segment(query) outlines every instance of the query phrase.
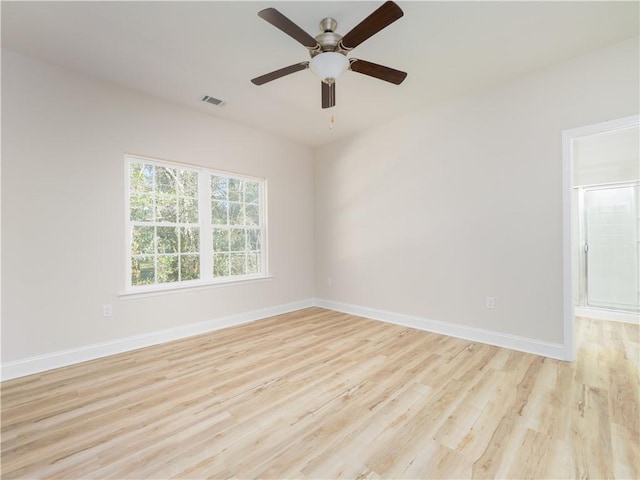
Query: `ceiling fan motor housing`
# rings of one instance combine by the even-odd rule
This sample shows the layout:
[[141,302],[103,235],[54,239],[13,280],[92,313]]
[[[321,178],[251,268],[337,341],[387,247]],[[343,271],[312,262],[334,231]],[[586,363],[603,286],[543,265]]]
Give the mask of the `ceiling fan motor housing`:
[[341,35],[334,32],[337,27],[337,21],[331,17],[327,17],[322,20],[319,25],[320,27],[321,33],[315,37],[315,39],[321,47],[320,49],[310,49],[309,51],[312,58],[324,52],[337,52],[346,55],[347,51],[340,46]]

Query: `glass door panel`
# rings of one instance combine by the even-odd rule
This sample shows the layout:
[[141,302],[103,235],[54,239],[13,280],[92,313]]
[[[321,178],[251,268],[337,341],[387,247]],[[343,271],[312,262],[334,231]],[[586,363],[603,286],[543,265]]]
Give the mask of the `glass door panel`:
[[640,306],[639,265],[638,216],[640,211],[638,185],[591,189],[585,191],[586,280],[587,306],[637,311]]

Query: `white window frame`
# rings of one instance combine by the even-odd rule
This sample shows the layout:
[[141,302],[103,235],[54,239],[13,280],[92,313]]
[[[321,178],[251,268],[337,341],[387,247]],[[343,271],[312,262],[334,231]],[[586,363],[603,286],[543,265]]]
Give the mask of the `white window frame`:
[[[223,285],[272,278],[268,273],[267,216],[267,179],[183,163],[158,159],[125,153],[125,250],[126,254],[125,281],[125,290],[118,296],[123,297],[144,294],[158,294],[179,291],[185,289],[196,289],[219,285]],[[191,171],[198,173],[198,201],[200,273],[200,279],[142,285],[132,285],[132,264],[131,242],[133,227],[136,223],[130,219],[130,166],[132,162]],[[213,225],[211,219],[211,179],[213,175],[227,178],[252,181],[259,183],[260,249],[260,259],[261,271],[255,274],[235,275],[223,277],[213,277]],[[167,222],[165,226],[174,226],[179,224]]]

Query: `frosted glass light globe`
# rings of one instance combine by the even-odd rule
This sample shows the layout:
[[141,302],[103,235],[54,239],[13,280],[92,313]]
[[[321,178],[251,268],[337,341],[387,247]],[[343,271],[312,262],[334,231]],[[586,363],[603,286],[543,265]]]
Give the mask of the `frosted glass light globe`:
[[312,72],[326,82],[330,83],[334,80],[341,74],[347,70],[349,66],[349,62],[345,55],[335,52],[324,52],[313,57],[310,62],[310,68]]

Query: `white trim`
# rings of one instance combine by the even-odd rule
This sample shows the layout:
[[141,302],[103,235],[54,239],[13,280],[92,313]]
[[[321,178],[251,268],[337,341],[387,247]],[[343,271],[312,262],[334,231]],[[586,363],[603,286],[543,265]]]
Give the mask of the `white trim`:
[[637,186],[640,182],[636,180],[637,181],[622,181],[594,184],[577,185],[572,187],[575,191],[577,189],[592,190],[596,190],[612,188],[620,187],[633,186]]
[[569,360],[566,345],[541,341],[509,334],[435,320],[348,304],[321,299],[316,299],[316,306],[354,315],[421,330],[462,339],[543,356],[561,360]]
[[562,212],[563,224],[562,236],[563,250],[562,264],[563,274],[563,336],[568,358],[573,361],[576,357],[575,334],[574,296],[573,287],[572,236],[572,198],[573,176],[573,139],[571,131],[563,131],[562,136],[562,160],[563,190],[562,194],[563,206]]
[[118,292],[118,298],[121,300],[170,294],[180,293],[185,291],[234,286],[234,285],[250,283],[274,279],[275,276],[264,275],[266,276],[248,277],[231,277],[216,281],[193,281],[151,285],[148,287],[144,286],[138,287],[134,290]]
[[640,124],[640,115],[634,115],[626,117],[606,121],[600,123],[569,129],[563,131],[563,136],[566,134],[572,138],[576,138],[598,134],[620,129],[637,126]]
[[640,314],[636,313],[609,310],[586,307],[575,306],[575,316],[601,320],[614,321],[633,324],[640,325]]
[[562,263],[563,273],[563,306],[564,342],[568,360],[576,359],[574,297],[572,275],[573,266],[572,261],[572,237],[571,232],[572,210],[573,168],[573,143],[575,139],[628,127],[640,125],[640,114],[599,123],[566,130],[562,132],[562,158],[563,180],[563,259]]
[[0,376],[3,381],[46,371],[137,349],[181,339],[270,317],[314,306],[313,298],[287,304],[278,305],[248,312],[222,317],[211,320],[114,340],[50,353],[13,361],[2,363]]

